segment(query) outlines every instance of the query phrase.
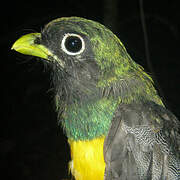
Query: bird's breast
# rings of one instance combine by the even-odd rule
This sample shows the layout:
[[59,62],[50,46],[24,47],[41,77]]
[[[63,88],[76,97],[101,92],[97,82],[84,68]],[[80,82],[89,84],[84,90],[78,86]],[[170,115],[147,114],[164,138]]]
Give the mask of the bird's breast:
[[72,159],[70,163],[69,164],[71,173],[75,178],[77,180],[103,180],[104,177],[105,165],[103,154],[103,151],[104,137],[100,137],[102,138],[97,138],[92,140],[80,141],[74,141],[70,140],[68,141],[70,145],[71,153],[71,157]]

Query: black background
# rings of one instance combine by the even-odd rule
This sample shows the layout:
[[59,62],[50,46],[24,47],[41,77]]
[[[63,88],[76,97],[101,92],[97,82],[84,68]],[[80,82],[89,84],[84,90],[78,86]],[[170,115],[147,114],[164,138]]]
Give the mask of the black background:
[[[31,57],[22,55],[10,50],[14,41],[22,35],[31,32],[39,32],[46,23],[58,17],[69,16],[79,16],[105,23],[107,26],[111,26],[113,19],[108,22],[105,18],[110,17],[116,10],[106,11],[104,7],[105,1],[101,0],[92,1],[74,0],[61,0],[57,1],[16,1],[3,3],[1,7],[1,22],[0,43],[2,70],[2,81],[3,93],[2,98],[3,116],[0,123],[1,130],[0,131],[0,167],[3,173],[0,173],[1,178],[10,180],[15,178],[26,180],[59,180],[68,177],[68,171],[67,164],[70,158],[68,145],[61,129],[57,126],[56,117],[53,106],[53,93],[50,85],[49,74],[49,70],[44,67],[43,63]],[[158,85],[161,89],[167,107],[178,117],[180,117],[180,86],[179,82],[180,70],[179,54],[180,50],[179,46],[180,40],[180,6],[178,0],[164,0],[154,1],[144,1],[144,9],[146,18],[147,30],[149,42],[149,49],[151,57],[151,61],[154,71],[153,77],[157,79]],[[139,15],[140,12],[138,0],[118,0],[116,5],[117,17],[114,26],[111,27],[121,40],[134,60],[145,67],[146,71],[151,73],[146,61],[143,36],[141,23]]]

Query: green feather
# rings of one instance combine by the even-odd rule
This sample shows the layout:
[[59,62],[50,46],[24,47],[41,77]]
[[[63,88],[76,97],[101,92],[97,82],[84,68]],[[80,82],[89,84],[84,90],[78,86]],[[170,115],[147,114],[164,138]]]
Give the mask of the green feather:
[[[43,53],[33,52],[34,55],[39,54],[43,57],[47,58],[49,63],[51,62],[53,70],[52,79],[55,89],[56,108],[62,125],[66,132],[68,138],[75,140],[85,140],[107,135],[115,111],[118,105],[122,103],[127,104],[134,103],[132,102],[140,103],[148,101],[153,101],[157,104],[164,105],[153,86],[153,81],[149,75],[145,73],[143,68],[132,60],[121,41],[108,29],[100,23],[82,18],[76,17],[69,17],[67,18],[59,18],[47,24],[36,40],[34,36],[26,36],[29,40],[23,38],[14,45],[12,48],[24,53],[23,49],[25,46],[19,45],[19,42],[24,42],[25,39],[26,52],[31,52],[32,47],[36,47],[36,51],[44,50]],[[63,38],[66,33],[72,33],[80,35],[85,41],[85,50],[83,53],[76,56],[71,56],[63,52],[61,45],[60,47]],[[21,51],[17,48],[21,47]],[[27,51],[27,48],[31,49]]]
[[98,100],[87,103],[82,103],[81,105],[77,104],[73,104],[72,106],[67,108],[68,109],[64,111],[62,116],[63,120],[62,121],[62,125],[65,130],[67,135],[70,139],[77,140],[87,140],[94,139],[94,138],[107,135],[113,116],[114,113],[117,107],[117,103],[115,101],[108,99],[104,98],[99,100]]

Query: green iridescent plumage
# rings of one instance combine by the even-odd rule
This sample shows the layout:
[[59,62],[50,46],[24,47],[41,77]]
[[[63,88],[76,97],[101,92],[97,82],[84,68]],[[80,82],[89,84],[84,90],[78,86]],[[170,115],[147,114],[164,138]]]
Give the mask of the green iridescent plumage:
[[[58,26],[62,26],[66,22],[65,27],[70,29],[73,32],[77,32],[87,37],[91,45],[92,53],[84,58],[86,58],[92,61],[98,65],[99,71],[97,75],[97,80],[94,85],[95,89],[94,88],[95,93],[100,91],[97,96],[94,97],[94,92],[88,92],[90,93],[87,99],[93,100],[94,104],[90,104],[91,109],[98,109],[94,112],[98,118],[101,113],[100,108],[96,105],[96,101],[98,102],[102,98],[102,95],[107,96],[112,99],[112,104],[114,100],[114,102],[121,103],[130,103],[134,101],[145,101],[150,100],[154,101],[159,104],[162,104],[161,100],[158,96],[156,91],[153,86],[151,77],[144,72],[142,67],[134,62],[130,57],[127,52],[125,48],[119,39],[109,30],[104,26],[96,22],[79,18],[74,17],[70,18],[61,18],[51,22],[45,27],[45,31],[49,31],[48,28],[54,26],[58,29]],[[100,116],[103,118],[98,119],[100,126],[96,126],[89,130],[89,133],[85,133],[87,130],[87,126],[89,126],[90,118],[84,118],[91,113],[92,110],[86,111],[83,110],[84,107],[76,105],[77,111],[76,113],[74,107],[73,112],[70,111],[71,107],[67,107],[62,116],[64,120],[63,126],[69,138],[77,140],[78,138],[82,140],[94,138],[95,136],[99,136],[106,135],[107,132],[101,131],[100,127],[104,127],[104,124],[106,124],[106,130],[108,129],[110,124],[103,121],[104,116]],[[57,98],[57,110],[62,109],[65,103],[59,104],[62,99]],[[111,122],[113,116],[110,116],[108,121]],[[116,110],[112,107],[112,114]],[[80,112],[88,113],[84,116]],[[72,112],[76,114],[76,116],[71,116]],[[85,99],[83,104],[88,103]],[[57,33],[56,32],[53,28],[53,33]],[[77,123],[71,123],[75,121]],[[58,98],[60,96],[57,94]],[[78,78],[81,79],[82,77]]]
[[90,140],[107,134],[110,127],[114,112],[117,107],[117,103],[116,102],[105,98],[100,100],[95,100],[95,102],[83,103],[81,105],[77,104],[71,105],[73,106],[68,107],[67,111],[64,112],[62,116],[63,120],[62,125],[65,130],[68,137],[73,139],[74,140],[87,140],[87,138]]
[[77,142],[80,141],[86,142],[99,137],[105,137],[104,150],[104,158],[106,165],[104,180],[119,179],[135,180],[144,179],[165,179],[178,180],[180,176],[180,159],[179,155],[180,147],[179,122],[175,116],[165,108],[153,85],[153,81],[143,68],[131,59],[121,41],[108,29],[104,26],[96,22],[82,18],[76,17],[69,17],[67,18],[59,18],[47,24],[41,33],[35,33],[23,36],[14,44],[12,48],[22,53],[37,56],[45,59],[52,68],[52,72],[51,76],[54,87],[56,107],[58,114],[58,119],[66,133],[69,140]]

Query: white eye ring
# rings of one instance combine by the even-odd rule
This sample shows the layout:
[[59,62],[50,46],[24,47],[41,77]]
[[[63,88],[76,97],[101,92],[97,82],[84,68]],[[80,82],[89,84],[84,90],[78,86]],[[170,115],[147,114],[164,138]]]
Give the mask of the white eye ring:
[[[85,49],[85,44],[84,40],[80,35],[72,33],[69,33],[65,34],[62,40],[61,44],[61,48],[66,54],[71,55],[77,55],[82,53]],[[81,41],[81,46],[82,46],[80,50],[76,52],[72,52],[68,50],[65,44],[68,37],[76,37],[80,39]]]

